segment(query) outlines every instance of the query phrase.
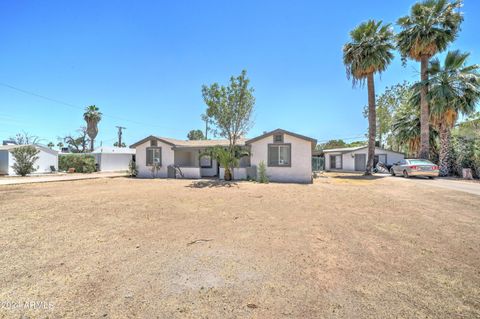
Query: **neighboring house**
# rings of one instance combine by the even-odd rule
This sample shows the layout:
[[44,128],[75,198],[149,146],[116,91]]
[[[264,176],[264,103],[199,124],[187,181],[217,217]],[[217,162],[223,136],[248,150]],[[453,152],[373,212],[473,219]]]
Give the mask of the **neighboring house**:
[[[280,129],[278,129],[251,139],[240,139],[237,144],[246,148],[250,151],[250,156],[246,156],[241,159],[238,167],[233,170],[234,179],[241,179],[256,178],[257,169],[261,161],[265,163],[270,181],[311,183],[312,179],[312,168],[311,164],[312,152],[317,140]],[[219,146],[227,147],[229,144],[228,140],[199,140],[189,141],[153,136],[149,136],[130,146],[136,149],[136,162],[139,171],[138,176],[143,177],[176,178],[189,178],[216,177],[223,178],[224,171],[215,160],[207,156],[201,156],[208,147]],[[159,170],[152,170],[155,166]]]
[[91,154],[95,157],[95,161],[98,166],[98,171],[127,171],[130,161],[134,160],[135,154],[135,149],[104,146],[102,146],[95,149]]
[[[361,146],[357,147],[328,149],[323,150],[325,158],[325,170],[330,171],[365,171],[366,167],[367,159],[368,146]],[[376,147],[375,152],[374,166],[379,162],[389,165],[391,165],[405,158],[403,153],[387,150],[382,148]]]
[[[30,145],[35,147],[39,152],[37,156],[39,157],[33,166],[37,169],[33,174],[52,173],[52,166],[55,171],[58,171],[58,152],[47,147],[39,145]],[[12,167],[14,165],[15,161],[11,152],[13,149],[27,145],[2,145],[0,148],[0,175],[16,175]]]

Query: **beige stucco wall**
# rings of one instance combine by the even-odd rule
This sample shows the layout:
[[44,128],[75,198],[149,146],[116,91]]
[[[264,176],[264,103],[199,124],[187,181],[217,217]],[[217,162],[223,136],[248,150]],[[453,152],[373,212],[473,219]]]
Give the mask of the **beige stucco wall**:
[[[138,167],[138,177],[145,178],[152,178],[152,174],[151,167],[146,165],[146,148],[150,146],[150,141],[148,141],[136,147],[136,163]],[[162,161],[161,166],[156,176],[160,178],[168,178],[168,166],[174,164],[174,152],[171,145],[158,141],[158,147],[161,147]]]
[[268,136],[252,143],[251,146],[251,165],[259,166],[260,162],[264,162],[267,167],[267,174],[270,180],[276,182],[288,182],[311,183],[312,179],[312,169],[311,165],[312,157],[312,145],[310,141],[302,139],[286,134],[284,134],[284,143],[291,143],[291,167],[268,167],[268,144],[273,144],[273,135]]

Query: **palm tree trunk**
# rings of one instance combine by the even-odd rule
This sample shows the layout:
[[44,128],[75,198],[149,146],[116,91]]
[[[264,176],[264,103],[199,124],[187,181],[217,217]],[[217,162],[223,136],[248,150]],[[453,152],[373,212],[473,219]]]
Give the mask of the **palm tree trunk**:
[[421,105],[420,123],[421,127],[421,132],[420,139],[421,137],[420,146],[420,150],[419,157],[423,159],[429,159],[429,150],[430,146],[429,144],[430,140],[429,136],[430,132],[429,117],[429,107],[427,97],[428,92],[428,88],[425,83],[428,79],[428,74],[427,74],[429,58],[426,54],[421,57],[421,80],[423,83],[420,93]]
[[93,152],[94,150],[94,140],[92,137],[90,140],[90,151]]
[[445,176],[449,175],[449,169],[450,147],[450,129],[445,123],[441,123],[439,132],[440,136],[440,149],[439,160],[440,172],[440,176]]
[[368,155],[366,168],[365,175],[372,175],[372,170],[374,162],[375,149],[376,127],[376,115],[375,96],[374,77],[374,73],[370,73],[367,77],[368,95],[368,117],[369,127],[368,150]]

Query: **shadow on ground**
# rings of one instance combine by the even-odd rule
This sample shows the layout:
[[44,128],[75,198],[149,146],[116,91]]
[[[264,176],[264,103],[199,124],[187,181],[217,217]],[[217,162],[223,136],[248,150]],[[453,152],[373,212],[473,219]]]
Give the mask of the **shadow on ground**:
[[233,182],[226,181],[220,180],[202,180],[200,181],[195,181],[184,187],[195,188],[207,188],[224,187],[231,188],[229,187],[237,186],[237,183]]
[[388,176],[378,175],[365,176],[363,175],[335,175],[337,176],[333,176],[330,178],[341,179],[360,180],[374,180],[384,178]]

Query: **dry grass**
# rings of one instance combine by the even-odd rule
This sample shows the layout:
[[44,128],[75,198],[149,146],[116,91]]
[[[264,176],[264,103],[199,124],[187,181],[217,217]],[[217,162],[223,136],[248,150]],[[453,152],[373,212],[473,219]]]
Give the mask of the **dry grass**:
[[480,316],[480,197],[388,179],[347,178],[322,177],[312,185],[238,183],[229,185],[181,180],[138,180],[125,178],[0,187],[0,233],[1,253],[0,266],[0,302],[43,301],[52,305],[51,310],[0,308],[0,317],[17,318],[23,314],[35,318],[336,318],[472,318]]

